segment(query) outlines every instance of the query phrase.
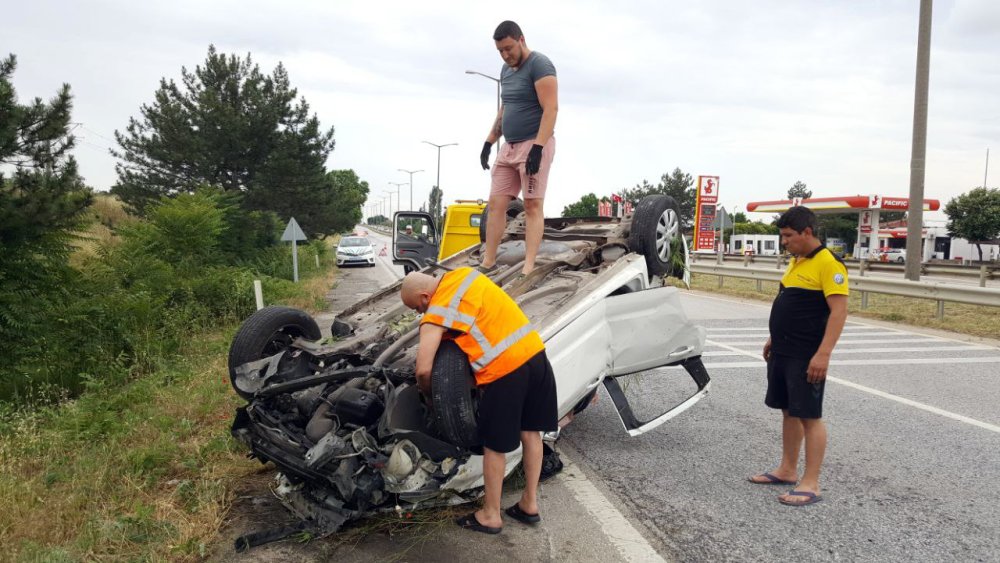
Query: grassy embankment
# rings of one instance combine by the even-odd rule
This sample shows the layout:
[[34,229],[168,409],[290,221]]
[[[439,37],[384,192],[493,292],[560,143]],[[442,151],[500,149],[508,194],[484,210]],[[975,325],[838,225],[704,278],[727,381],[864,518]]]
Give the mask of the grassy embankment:
[[[259,463],[245,459],[244,450],[229,437],[229,426],[239,401],[229,385],[225,361],[229,342],[237,327],[235,318],[221,323],[193,325],[179,350],[151,361],[152,368],[139,371],[125,381],[106,384],[92,377],[86,390],[76,398],[28,409],[3,405],[0,421],[0,543],[4,560],[27,561],[154,560],[198,560],[215,539],[231,501],[233,487],[244,475],[263,470]],[[336,274],[335,265],[306,270],[299,285],[281,282],[282,303],[311,311],[326,305],[324,297]],[[114,244],[115,233],[95,223],[72,262],[84,265],[102,245]],[[113,205],[102,214],[116,213]],[[116,359],[108,358],[109,370]]]

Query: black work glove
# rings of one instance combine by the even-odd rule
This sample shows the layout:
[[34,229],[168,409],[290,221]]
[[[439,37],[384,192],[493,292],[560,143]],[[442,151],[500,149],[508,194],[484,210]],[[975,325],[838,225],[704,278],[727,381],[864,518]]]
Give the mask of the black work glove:
[[489,166],[488,162],[491,150],[492,143],[486,141],[481,152],[480,159],[481,165],[484,170],[488,170]]
[[539,171],[542,158],[543,145],[533,144],[527,157],[526,164],[525,166],[527,175],[534,175]]

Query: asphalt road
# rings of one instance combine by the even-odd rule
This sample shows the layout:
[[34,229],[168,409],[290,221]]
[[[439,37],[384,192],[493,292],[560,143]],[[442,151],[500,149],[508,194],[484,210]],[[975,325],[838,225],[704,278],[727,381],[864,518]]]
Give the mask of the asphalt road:
[[[709,330],[704,360],[713,379],[710,395],[683,414],[645,435],[630,439],[606,394],[564,430],[559,449],[575,468],[543,493],[543,503],[556,502],[547,512],[561,521],[550,520],[537,537],[520,537],[497,554],[485,549],[483,539],[450,532],[426,541],[423,556],[445,553],[469,561],[477,551],[515,560],[553,560],[601,552],[601,560],[633,560],[628,547],[673,561],[1000,561],[1000,342],[949,335],[887,323],[850,320],[831,364],[825,413],[830,439],[822,482],[824,502],[801,508],[782,506],[776,498],[789,487],[751,485],[746,476],[773,468],[780,454],[780,415],[764,406],[765,368],[759,354],[767,333],[768,305],[697,293],[684,293],[683,302],[689,316]],[[640,418],[651,418],[687,397],[695,388],[685,372],[672,368],[638,376],[625,387]],[[374,268],[345,268],[331,296],[333,313],[403,276],[387,256]],[[361,559],[399,553],[385,539],[372,538],[350,555]],[[572,488],[575,473],[592,482],[606,499],[603,509]],[[641,536],[615,537],[623,517]],[[370,231],[373,242],[391,247],[389,238]]]
[[[745,477],[775,467],[780,454],[780,414],[764,406],[765,368],[759,354],[765,340],[769,306],[700,294],[686,294],[682,300],[689,315],[709,330],[704,360],[713,379],[710,395],[677,418],[645,435],[629,439],[606,395],[565,430],[561,441],[571,447],[576,464],[606,487],[622,512],[633,520],[663,558],[685,561],[1000,561],[1000,350],[997,343],[929,333],[897,325],[850,322],[833,358],[824,413],[830,438],[822,481],[824,502],[805,507],[786,507],[776,500],[789,487],[753,485]],[[694,386],[682,371],[670,369],[645,376],[630,388],[644,414],[654,414],[683,399],[681,389],[691,392]]]

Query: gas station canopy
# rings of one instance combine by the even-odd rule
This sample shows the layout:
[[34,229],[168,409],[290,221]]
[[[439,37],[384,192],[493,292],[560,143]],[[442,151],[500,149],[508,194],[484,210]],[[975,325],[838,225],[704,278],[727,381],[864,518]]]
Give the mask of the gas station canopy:
[[[870,210],[905,211],[909,209],[909,198],[874,195],[858,195],[853,196],[818,198],[783,200],[774,201],[752,202],[747,204],[747,212],[766,212],[781,213],[795,206],[801,206],[806,207],[818,214],[848,213]],[[937,211],[940,207],[940,200],[925,199],[923,203],[923,211]]]

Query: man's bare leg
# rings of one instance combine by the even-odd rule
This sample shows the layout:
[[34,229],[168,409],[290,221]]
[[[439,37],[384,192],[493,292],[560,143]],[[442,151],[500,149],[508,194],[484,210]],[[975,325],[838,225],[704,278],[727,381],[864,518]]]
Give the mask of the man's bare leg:
[[485,498],[483,507],[475,513],[475,517],[481,525],[489,527],[502,527],[501,506],[501,500],[502,488],[505,470],[505,454],[484,448],[483,470],[484,480]]
[[544,225],[543,199],[537,199],[533,198],[524,200],[526,216],[525,253],[525,263],[521,272],[528,275],[534,269],[536,257],[543,237]]
[[[799,454],[803,438],[803,430],[802,419],[790,416],[787,410],[782,410],[782,458],[778,467],[769,473],[773,476],[788,482],[796,482],[798,478],[797,470]],[[767,483],[770,481],[762,475],[756,475],[750,479],[758,483]]]
[[537,493],[542,463],[543,445],[540,433],[536,431],[521,431],[522,451],[522,461],[525,478],[525,486],[519,504],[522,511],[527,514],[538,514]]
[[[822,419],[799,419],[804,429],[805,443],[805,469],[801,480],[795,490],[813,492],[818,495],[820,491],[819,486],[820,469],[825,455],[827,436],[825,425]],[[803,500],[802,497],[783,495],[781,496],[793,500]]]
[[496,262],[496,257],[499,244],[506,226],[506,211],[512,197],[504,195],[491,195],[488,203],[489,211],[487,218],[486,246],[485,251],[480,261],[481,265],[488,268],[493,266]]

